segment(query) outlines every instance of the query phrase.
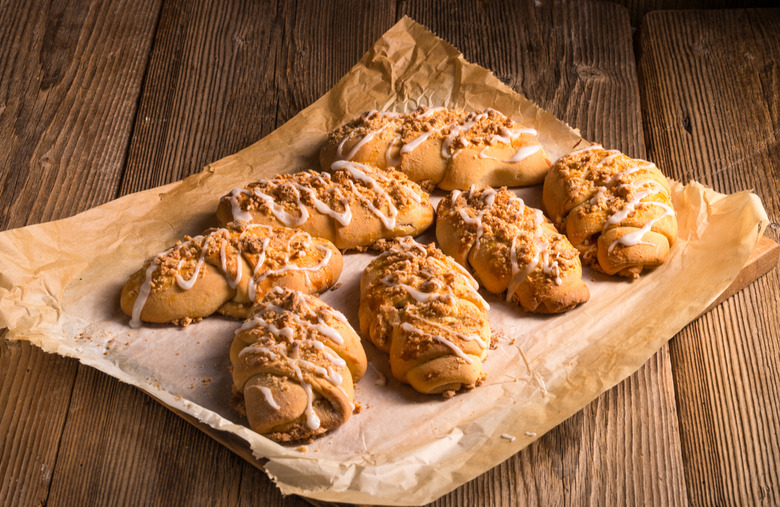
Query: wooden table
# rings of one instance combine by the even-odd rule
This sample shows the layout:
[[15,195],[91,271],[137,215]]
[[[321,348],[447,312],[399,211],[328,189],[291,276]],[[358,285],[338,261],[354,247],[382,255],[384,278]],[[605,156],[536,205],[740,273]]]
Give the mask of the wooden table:
[[[668,11],[647,13],[634,38],[626,9],[613,3],[524,1],[505,7],[496,2],[314,2],[273,2],[140,0],[48,2],[35,0],[0,6],[0,228],[5,229],[66,217],[128,193],[178,180],[266,135],[328,90],[381,34],[406,13],[458,47],[467,59],[491,69],[505,82],[577,128],[587,138],[656,162],[671,178],[699,181],[726,193],[752,188],[762,199],[772,222],[766,236],[780,241],[780,143],[780,10]],[[441,505],[585,504],[780,504],[780,271],[775,269],[687,326],[638,371],[521,453],[436,502]],[[180,505],[308,505],[301,497],[283,498],[264,474],[141,392],[77,362],[43,353],[27,344],[0,340],[0,503],[11,505],[165,504]]]

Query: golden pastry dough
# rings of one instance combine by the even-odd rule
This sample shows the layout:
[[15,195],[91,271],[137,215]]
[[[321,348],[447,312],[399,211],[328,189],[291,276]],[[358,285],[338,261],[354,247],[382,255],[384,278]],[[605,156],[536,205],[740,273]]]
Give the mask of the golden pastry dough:
[[234,385],[234,405],[246,417],[253,430],[280,442],[294,441],[316,437],[345,423],[350,417],[354,408],[354,383],[362,377],[366,370],[366,356],[359,338],[344,316],[317,298],[296,291],[275,287],[253,309],[249,318],[236,334],[230,352]]
[[599,145],[593,145],[569,154],[556,161],[546,178],[543,190],[543,204],[559,230],[564,231],[572,243],[582,254],[583,262],[606,274],[636,277],[645,269],[657,266],[665,262],[676,239],[678,230],[675,212],[672,206],[668,180],[652,162],[630,158],[616,150],[607,150]]
[[551,163],[538,141],[535,129],[523,127],[492,108],[471,113],[456,109],[422,107],[409,114],[371,111],[331,132],[320,153],[322,168],[330,168],[335,161],[348,160],[384,167],[398,168],[414,181],[448,190],[468,188],[472,184],[487,186],[520,186],[542,183]]
[[512,192],[506,188],[472,187],[466,192],[454,191],[440,201],[437,211],[437,239],[444,253],[451,256],[462,265],[470,268],[485,289],[496,294],[506,293],[507,301],[511,300],[527,311],[538,313],[558,313],[569,310],[589,299],[589,290],[582,280],[582,270],[578,252],[563,235],[559,234],[554,227],[539,210],[528,207]]
[[121,308],[131,319],[131,326],[138,327],[142,322],[161,323],[175,322],[184,324],[217,312],[240,318],[246,317],[252,304],[260,299],[276,284],[307,292],[320,292],[335,284],[341,272],[343,262],[341,254],[332,243],[297,230],[256,225],[231,224],[226,228],[210,229],[195,238],[187,237],[170,249],[146,261],[145,266],[132,275],[123,288],[120,297]]
[[433,223],[433,209],[427,193],[401,173],[392,169],[379,169],[358,163],[340,162],[329,172],[306,171],[293,174],[286,174],[253,183],[243,188],[237,188],[221,199],[217,212],[219,224],[239,220],[275,226],[294,227],[333,242],[339,249],[348,250],[372,246],[377,240],[421,233]]
[[471,388],[481,383],[485,375],[481,366],[487,355],[491,337],[487,314],[488,305],[477,292],[477,284],[470,275],[452,259],[446,256],[433,245],[422,245],[407,237],[397,241],[368,265],[362,274],[359,316],[362,336],[369,338],[379,349],[389,354],[391,369],[395,378],[422,393],[439,393],[450,396],[462,388]]

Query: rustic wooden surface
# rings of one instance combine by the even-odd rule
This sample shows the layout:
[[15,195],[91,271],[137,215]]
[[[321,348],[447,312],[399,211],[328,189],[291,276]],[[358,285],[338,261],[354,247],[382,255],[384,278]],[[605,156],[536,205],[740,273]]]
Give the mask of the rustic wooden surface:
[[[773,223],[766,236],[777,242],[780,237],[780,138],[780,9],[779,10],[705,11],[651,13],[645,17],[640,37],[640,74],[648,155],[678,179],[696,179],[722,192],[753,188],[762,200]],[[678,417],[689,500],[694,504],[745,505],[776,505],[780,503],[780,305],[780,272],[776,269],[692,323],[669,343],[678,401]]]
[[[458,47],[467,59],[492,69],[503,81],[579,129],[585,137],[657,161],[673,178],[700,180],[725,193],[751,188],[761,197],[774,224],[766,235],[778,242],[778,144],[775,135],[780,123],[780,11],[655,13],[645,16],[635,54],[627,11],[614,3],[518,1],[508,8],[493,2],[351,2],[347,8],[336,2],[223,2],[155,0],[105,3],[87,1],[23,2],[0,8],[0,227],[6,229],[68,216],[124,194],[180,179],[268,134],[328,90],[384,31],[406,13]],[[518,455],[436,502],[440,505],[746,503],[771,505],[779,502],[780,416],[779,274],[776,269],[685,328],[636,373]],[[0,340],[0,502],[12,505],[61,504],[223,504],[308,505],[298,497],[283,498],[263,473],[142,393],[77,362],[45,354],[29,345]]]

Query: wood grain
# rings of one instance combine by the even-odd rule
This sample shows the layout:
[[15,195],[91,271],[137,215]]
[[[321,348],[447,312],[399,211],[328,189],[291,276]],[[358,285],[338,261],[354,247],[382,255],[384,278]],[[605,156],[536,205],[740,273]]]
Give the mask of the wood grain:
[[[773,223],[766,236],[777,241],[780,206],[778,196],[780,145],[776,136],[780,121],[780,10],[711,12],[699,11],[654,13],[647,16],[641,30],[640,72],[648,154],[677,179],[697,179],[723,193],[752,188],[761,198]],[[678,412],[689,499],[695,504],[731,504],[776,505],[780,500],[780,336],[778,269],[774,270],[688,326],[671,343],[670,349],[678,398]]]
[[[725,192],[756,187],[777,223],[778,144],[774,138],[780,119],[776,16],[683,13],[683,18],[652,17],[641,45],[639,95],[627,11],[606,3],[523,1],[504,6],[496,2],[269,2],[146,1],[142,3],[30,2],[0,12],[0,229],[67,216],[120,195],[179,179],[267,134],[326,92],[397,19],[407,12],[464,51],[466,58],[492,69],[505,82],[583,131],[585,137],[658,161],[676,177],[695,176]],[[440,505],[597,504],[778,503],[778,335],[778,273],[776,269],[691,325],[636,373],[524,451],[436,502]],[[0,338],[0,501],[14,505],[55,504],[221,504],[307,505],[300,497],[283,497],[262,472],[142,393],[92,369]],[[777,241],[780,230],[775,222],[767,235]],[[767,256],[753,264],[761,272]]]
[[[267,134],[322,95],[355,64],[372,43],[394,23],[394,7],[360,4],[346,13],[338,3],[292,2],[262,5],[236,1],[222,3],[166,1],[163,5],[128,152],[127,166],[120,189],[120,195],[178,180],[200,170],[208,163],[233,153]],[[61,458],[51,493],[68,504],[91,503],[102,498],[153,504],[238,504],[307,505],[298,497],[283,497],[271,480],[248,461],[252,456],[246,447],[233,446],[244,459],[206,434],[225,440],[225,435],[209,430],[204,434],[179,416],[151,401],[148,396],[100,373],[92,370],[78,374],[61,446]],[[341,23],[365,27],[364,31],[340,30]],[[100,431],[86,434],[83,429],[100,420]],[[132,474],[117,467],[120,462],[133,469]],[[316,8],[318,17],[309,15]]]
[[[102,3],[90,1],[54,2],[31,1],[0,7],[0,168],[0,230],[68,216],[115,198],[158,10],[156,1]],[[12,343],[0,339],[0,501],[13,505],[45,504],[49,500],[51,483],[57,466],[62,431],[79,365],[74,361],[46,354],[28,344]]]
[[644,16],[649,12],[661,10],[720,9],[728,9],[752,7],[770,7],[774,6],[774,2],[770,0],[606,0],[614,3],[622,5],[628,9],[630,17],[631,26],[635,28],[639,27]]
[[[638,157],[645,156],[640,105],[632,47],[631,31],[626,11],[617,5],[593,3],[566,4],[545,2],[539,7],[529,3],[475,5],[468,9],[463,3],[445,3],[448,8],[430,9],[426,4],[410,4],[409,15],[461,49],[467,59],[492,69],[503,81],[581,131],[583,136]],[[439,501],[435,505],[463,505],[470,498],[482,498],[489,504],[507,505],[548,503],[556,505],[662,503],[685,503],[685,488],[675,412],[675,401],[668,350],[666,346],[643,367],[615,389],[609,391],[526,450]],[[504,19],[523,20],[522,24],[505,23]],[[663,487],[656,481],[659,476],[665,476]],[[464,21],[454,24],[448,21],[456,17]]]

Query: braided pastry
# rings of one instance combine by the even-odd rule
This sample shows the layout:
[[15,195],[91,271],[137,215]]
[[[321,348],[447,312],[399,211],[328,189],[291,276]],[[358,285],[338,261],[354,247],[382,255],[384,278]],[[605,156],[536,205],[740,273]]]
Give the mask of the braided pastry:
[[400,240],[369,263],[362,275],[359,315],[362,336],[369,338],[378,348],[390,355],[391,370],[395,378],[422,393],[443,393],[447,398],[463,387],[470,388],[480,384],[484,377],[482,362],[486,358],[490,342],[490,329],[487,317],[488,305],[477,292],[477,283],[455,261],[445,255],[433,245],[424,246],[407,237]]
[[275,287],[253,309],[249,318],[236,333],[230,352],[234,385],[234,405],[248,420],[253,430],[281,442],[300,440],[319,436],[347,422],[354,409],[354,384],[363,376],[367,366],[365,353],[359,338],[343,315],[316,298],[297,291]]
[[315,236],[328,239],[343,251],[370,246],[380,239],[419,234],[433,223],[433,209],[427,193],[401,173],[391,169],[379,169],[356,163],[338,162],[330,173],[310,171],[282,175],[253,183],[243,188],[237,188],[221,199],[217,212],[218,222],[223,223],[240,220],[275,226],[295,227]]
[[198,319],[217,312],[239,318],[245,318],[252,304],[260,299],[276,284],[307,292],[320,292],[333,285],[341,274],[343,260],[340,252],[328,241],[312,237],[301,231],[257,225],[230,224],[227,228],[211,229],[194,238],[187,236],[170,249],[146,261],[144,267],[132,275],[122,289],[120,303],[122,310],[131,317],[130,326],[139,327],[142,322],[187,324],[193,319]]
[[563,235],[559,234],[539,210],[527,207],[521,199],[504,187],[498,190],[487,187],[479,188],[472,187],[466,192],[454,191],[440,201],[437,210],[437,239],[443,252],[451,256],[463,266],[469,266],[485,289],[496,294],[506,293],[506,299],[519,305],[526,311],[538,313],[557,313],[566,311],[589,299],[589,290],[582,280],[582,270],[578,252]]
[[374,165],[378,167],[397,167],[413,181],[424,182],[426,187],[437,186],[445,190],[464,189],[473,184],[491,186],[517,186],[541,183],[551,163],[537,140],[537,131],[523,127],[499,112],[489,108],[481,112],[467,113],[459,109],[433,108],[422,107],[409,114],[371,111],[331,132],[320,153],[322,168],[329,168],[335,161],[350,160]]
[[543,204],[559,230],[564,231],[572,243],[582,254],[583,262],[609,275],[638,277],[644,268],[654,267],[664,263],[677,236],[677,221],[671,201],[668,181],[655,165],[644,160],[632,159],[616,150],[606,150],[598,144],[573,152],[556,161],[546,178],[543,190]]

